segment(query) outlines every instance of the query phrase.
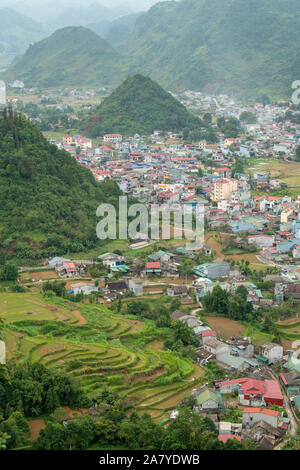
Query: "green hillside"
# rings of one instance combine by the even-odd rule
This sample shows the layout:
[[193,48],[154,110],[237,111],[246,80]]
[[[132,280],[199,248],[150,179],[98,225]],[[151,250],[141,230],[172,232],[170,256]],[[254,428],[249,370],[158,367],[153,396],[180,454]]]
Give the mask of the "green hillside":
[[101,22],[89,24],[87,27],[98,34],[106,40],[110,44],[114,47],[120,46],[121,49],[126,42],[130,34],[133,30],[137,20],[141,13],[134,13],[117,19],[112,21],[106,19],[102,19]]
[[120,192],[115,183],[98,184],[90,171],[79,166],[75,159],[67,153],[48,143],[36,127],[20,115],[5,112],[0,119],[0,252],[15,258],[24,265],[28,260],[39,259],[54,255],[65,254],[68,250],[76,252],[92,247],[97,243],[96,232],[97,219],[95,214],[98,206],[101,202],[115,203]]
[[291,96],[291,83],[298,79],[300,71],[300,57],[298,53],[298,46],[300,39],[300,3],[296,0],[220,0],[182,0],[178,2],[164,2],[156,5],[138,19],[127,46],[128,57],[138,71],[148,74],[164,86],[176,88],[193,89],[220,92],[228,92],[238,95],[256,97],[264,91],[274,96]]
[[[265,93],[275,98],[291,96],[291,84],[300,77],[300,58],[297,47],[300,39],[300,4],[297,0],[180,0],[157,3],[148,12],[138,15],[130,15],[112,22],[103,17],[91,18],[90,27],[107,40],[102,39],[95,33],[84,27],[69,27],[56,31],[53,35],[30,48],[9,70],[1,79],[23,79],[26,85],[47,87],[64,86],[118,86],[128,74],[140,73],[149,76],[168,89],[177,90],[190,89],[216,93],[225,92],[237,96],[256,98]],[[118,48],[118,53],[109,43]]]
[[103,39],[93,32],[86,28],[82,27],[67,27],[57,31],[49,37],[41,41],[30,47],[24,55],[14,64],[10,67],[3,77],[4,80],[18,79],[24,81],[26,86],[39,86],[46,87],[91,85],[94,86],[101,86],[110,85],[117,82],[122,74],[121,69],[122,57]]
[[18,54],[23,53],[30,44],[40,40],[47,35],[43,26],[37,22],[17,12],[10,8],[0,9],[0,55],[4,53],[7,54]]
[[14,358],[16,362],[29,360],[33,363],[39,363],[55,371],[61,371],[65,377],[72,377],[73,381],[79,383],[86,395],[91,398],[97,397],[105,389],[127,395],[136,412],[141,414],[148,412],[158,422],[169,416],[170,411],[198,384],[204,381],[204,370],[188,358],[164,349],[162,344],[157,347],[157,340],[162,342],[173,334],[167,329],[158,329],[151,320],[139,319],[135,316],[114,313],[101,305],[75,304],[56,297],[45,297],[39,293],[29,293],[20,294],[2,294],[1,300],[4,305],[1,315],[5,322],[4,337],[7,348],[8,359]]
[[87,125],[86,129],[92,137],[102,135],[106,133],[119,133],[127,135],[133,135],[136,133],[145,134],[149,134],[155,130],[170,131],[181,131],[186,128],[200,131],[204,126],[201,120],[193,115],[178,101],[156,83],[148,77],[140,75],[136,75],[127,78],[109,97],[105,99],[95,111]]

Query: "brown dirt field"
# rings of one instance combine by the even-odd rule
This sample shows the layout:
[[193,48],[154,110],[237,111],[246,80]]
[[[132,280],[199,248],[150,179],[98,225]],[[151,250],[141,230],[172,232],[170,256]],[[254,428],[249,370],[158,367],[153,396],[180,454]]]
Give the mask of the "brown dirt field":
[[[74,280],[66,283],[66,289],[67,291],[70,290],[72,285],[82,284],[87,285],[94,285],[94,282],[90,281],[76,280],[78,281]],[[100,284],[99,282],[99,287],[101,287]],[[104,283],[103,286],[104,288]]]
[[292,347],[293,341],[282,339],[281,342],[284,349],[285,350],[292,350]]
[[144,294],[158,294],[163,293],[163,290],[161,290],[157,288],[153,287],[147,287],[145,288],[144,289]]
[[217,335],[226,340],[231,336],[243,336],[246,330],[245,326],[233,320],[221,317],[210,317],[208,316],[204,318],[215,331],[216,331]]
[[66,412],[67,412],[67,416],[71,418],[75,414],[81,415],[86,414],[88,410],[83,408],[84,409],[73,410],[67,406],[65,406],[63,407]]
[[81,325],[86,325],[87,323],[86,319],[83,316],[80,311],[76,310],[75,310],[73,311],[72,312],[72,313],[76,318],[78,320],[78,324]]
[[151,343],[149,343],[146,347],[146,349],[154,350],[155,351],[159,350],[163,350],[164,344],[162,341],[155,341]]
[[250,262],[250,263],[259,265],[263,264],[257,259],[256,254],[250,253],[246,254],[228,255],[224,255],[222,252],[222,244],[215,240],[214,235],[219,233],[215,232],[210,232],[205,235],[205,243],[207,243],[212,249],[216,254],[218,258],[225,259],[223,260],[228,260],[232,259],[236,261],[240,261],[243,259]]
[[44,419],[40,419],[38,420],[33,420],[29,421],[29,425],[31,433],[31,439],[33,440],[38,438],[41,430],[45,428],[46,427],[46,423]]
[[23,280],[34,279],[35,281],[51,279],[56,279],[58,278],[58,274],[53,270],[49,270],[51,271],[40,271],[28,273],[22,273],[21,276],[21,280]]
[[38,350],[37,353],[40,355],[42,355],[58,351],[63,349],[63,346],[61,345],[54,345],[47,347],[43,347]]

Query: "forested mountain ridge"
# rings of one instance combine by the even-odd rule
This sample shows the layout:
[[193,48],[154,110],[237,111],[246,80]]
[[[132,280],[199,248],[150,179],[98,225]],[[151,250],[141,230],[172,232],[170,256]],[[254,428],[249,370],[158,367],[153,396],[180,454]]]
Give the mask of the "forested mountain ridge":
[[2,8],[0,11],[0,54],[19,54],[24,53],[29,44],[38,41],[47,35],[46,29],[39,23],[21,14],[10,8]]
[[201,134],[201,129],[206,132],[209,127],[190,112],[177,100],[169,93],[148,77],[137,74],[129,77],[107,98],[94,110],[92,115],[87,123],[85,123],[85,129],[90,135],[94,137],[109,133],[119,133],[130,136],[137,133],[150,135],[154,130],[169,131],[182,131],[186,130],[199,132],[199,139]]
[[69,251],[78,252],[94,246],[98,240],[96,236],[96,211],[99,204],[106,201],[116,205],[120,191],[116,184],[111,182],[99,184],[95,180],[91,172],[79,166],[75,159],[66,152],[48,143],[37,128],[20,114],[14,114],[5,110],[0,120],[0,250],[18,259],[26,260],[39,259],[54,255],[65,254]]
[[297,46],[300,40],[300,3],[295,0],[288,2],[283,0],[182,0],[178,2],[164,2],[156,5],[138,19],[134,30],[128,42],[128,56],[137,69],[148,74],[164,86],[172,84],[173,88],[196,89],[217,92],[229,92],[235,95],[257,97],[261,91],[280,96],[287,96],[290,92],[291,83],[299,77],[300,67],[300,59]]
[[84,27],[68,27],[58,30],[49,37],[31,46],[24,55],[9,68],[3,75],[4,80],[18,79],[24,81],[26,86],[54,87],[67,85],[72,86],[90,85],[95,86],[113,85],[118,83],[121,75],[122,56],[103,39],[92,31]]
[[300,57],[298,53],[298,45],[300,41],[300,2],[296,0],[181,0],[160,2],[136,18],[132,15],[113,22],[114,26],[109,32],[109,21],[90,21],[91,28],[106,37],[122,54],[118,52],[105,41],[86,28],[63,28],[31,48],[10,68],[4,78],[24,80],[27,86],[55,87],[60,86],[118,86],[128,74],[140,73],[149,76],[168,89],[177,90],[190,89],[213,93],[226,93],[236,96],[255,98],[264,94],[279,98],[291,96],[291,84],[300,77]]

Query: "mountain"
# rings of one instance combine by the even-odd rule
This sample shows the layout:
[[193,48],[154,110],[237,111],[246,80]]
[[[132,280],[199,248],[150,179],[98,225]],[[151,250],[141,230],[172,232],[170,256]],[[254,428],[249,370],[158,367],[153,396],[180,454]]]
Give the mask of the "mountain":
[[103,20],[98,23],[90,23],[87,27],[102,37],[114,47],[122,46],[127,41],[135,26],[137,20],[141,13],[134,13],[129,15],[123,16],[115,20],[111,21],[107,20]]
[[127,56],[137,71],[147,74],[165,86],[176,88],[201,90],[215,92],[226,92],[238,95],[256,97],[265,92],[275,96],[291,96],[291,83],[299,78],[300,70],[300,56],[298,52],[298,45],[300,41],[300,2],[295,0],[181,0],[177,2],[170,1],[157,4],[139,18],[127,44]]
[[30,43],[34,43],[47,35],[46,31],[41,24],[17,12],[10,8],[0,9],[0,54],[11,54],[16,55],[22,53],[26,50]]
[[149,134],[155,130],[170,131],[180,131],[186,128],[190,130],[199,130],[203,125],[200,119],[191,114],[185,107],[170,94],[149,78],[141,75],[129,76],[108,98],[106,98],[96,109],[87,124],[86,130],[94,137],[109,133],[120,133],[125,135],[144,134]]
[[5,253],[23,263],[27,260],[38,259],[56,255],[64,255],[69,251],[78,252],[96,245],[99,241],[96,237],[96,226],[98,221],[95,214],[98,205],[104,202],[115,204],[120,193],[118,186],[112,182],[100,184],[96,182],[92,174],[88,169],[82,168],[70,154],[47,142],[35,125],[31,123],[21,115],[4,111],[0,119],[0,252]]
[[96,3],[91,4],[91,5],[72,8],[68,7],[62,10],[57,16],[51,23],[52,28],[56,29],[68,26],[86,26],[91,23],[91,19],[99,19],[99,21],[104,19],[111,20],[117,17],[115,12],[108,8]]
[[8,69],[3,76],[3,80],[9,80],[16,79],[24,81],[26,86],[56,87],[57,86],[79,86],[83,85],[98,86],[103,86],[120,83],[122,57],[104,40],[96,34],[88,29],[83,27],[68,27],[56,31],[54,34],[30,47],[25,54]]

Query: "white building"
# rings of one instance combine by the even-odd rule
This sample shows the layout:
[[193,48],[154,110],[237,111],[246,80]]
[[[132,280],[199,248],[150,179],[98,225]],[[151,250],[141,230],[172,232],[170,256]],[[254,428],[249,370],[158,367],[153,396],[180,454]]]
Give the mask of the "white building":
[[275,240],[275,237],[271,235],[252,235],[248,237],[248,243],[256,245],[259,248],[272,248],[274,244]]
[[230,347],[229,345],[220,341],[216,339],[210,339],[205,342],[204,347],[205,350],[215,355],[222,354],[227,352],[229,353],[231,348]]
[[0,364],[6,364],[6,346],[4,341],[0,341]]
[[117,143],[122,142],[122,135],[118,134],[106,134],[105,136],[104,134],[103,141],[106,142]]
[[270,364],[274,363],[283,359],[283,348],[281,345],[273,343],[267,343],[262,346],[261,347],[261,355],[269,360],[269,364]]
[[1,81],[0,82],[0,106],[5,106],[6,104],[6,87],[5,82]]
[[280,416],[280,412],[265,408],[245,408],[243,412],[243,418],[242,420],[243,428],[251,428],[255,424],[260,421],[264,422],[275,428],[277,428],[279,424]]

